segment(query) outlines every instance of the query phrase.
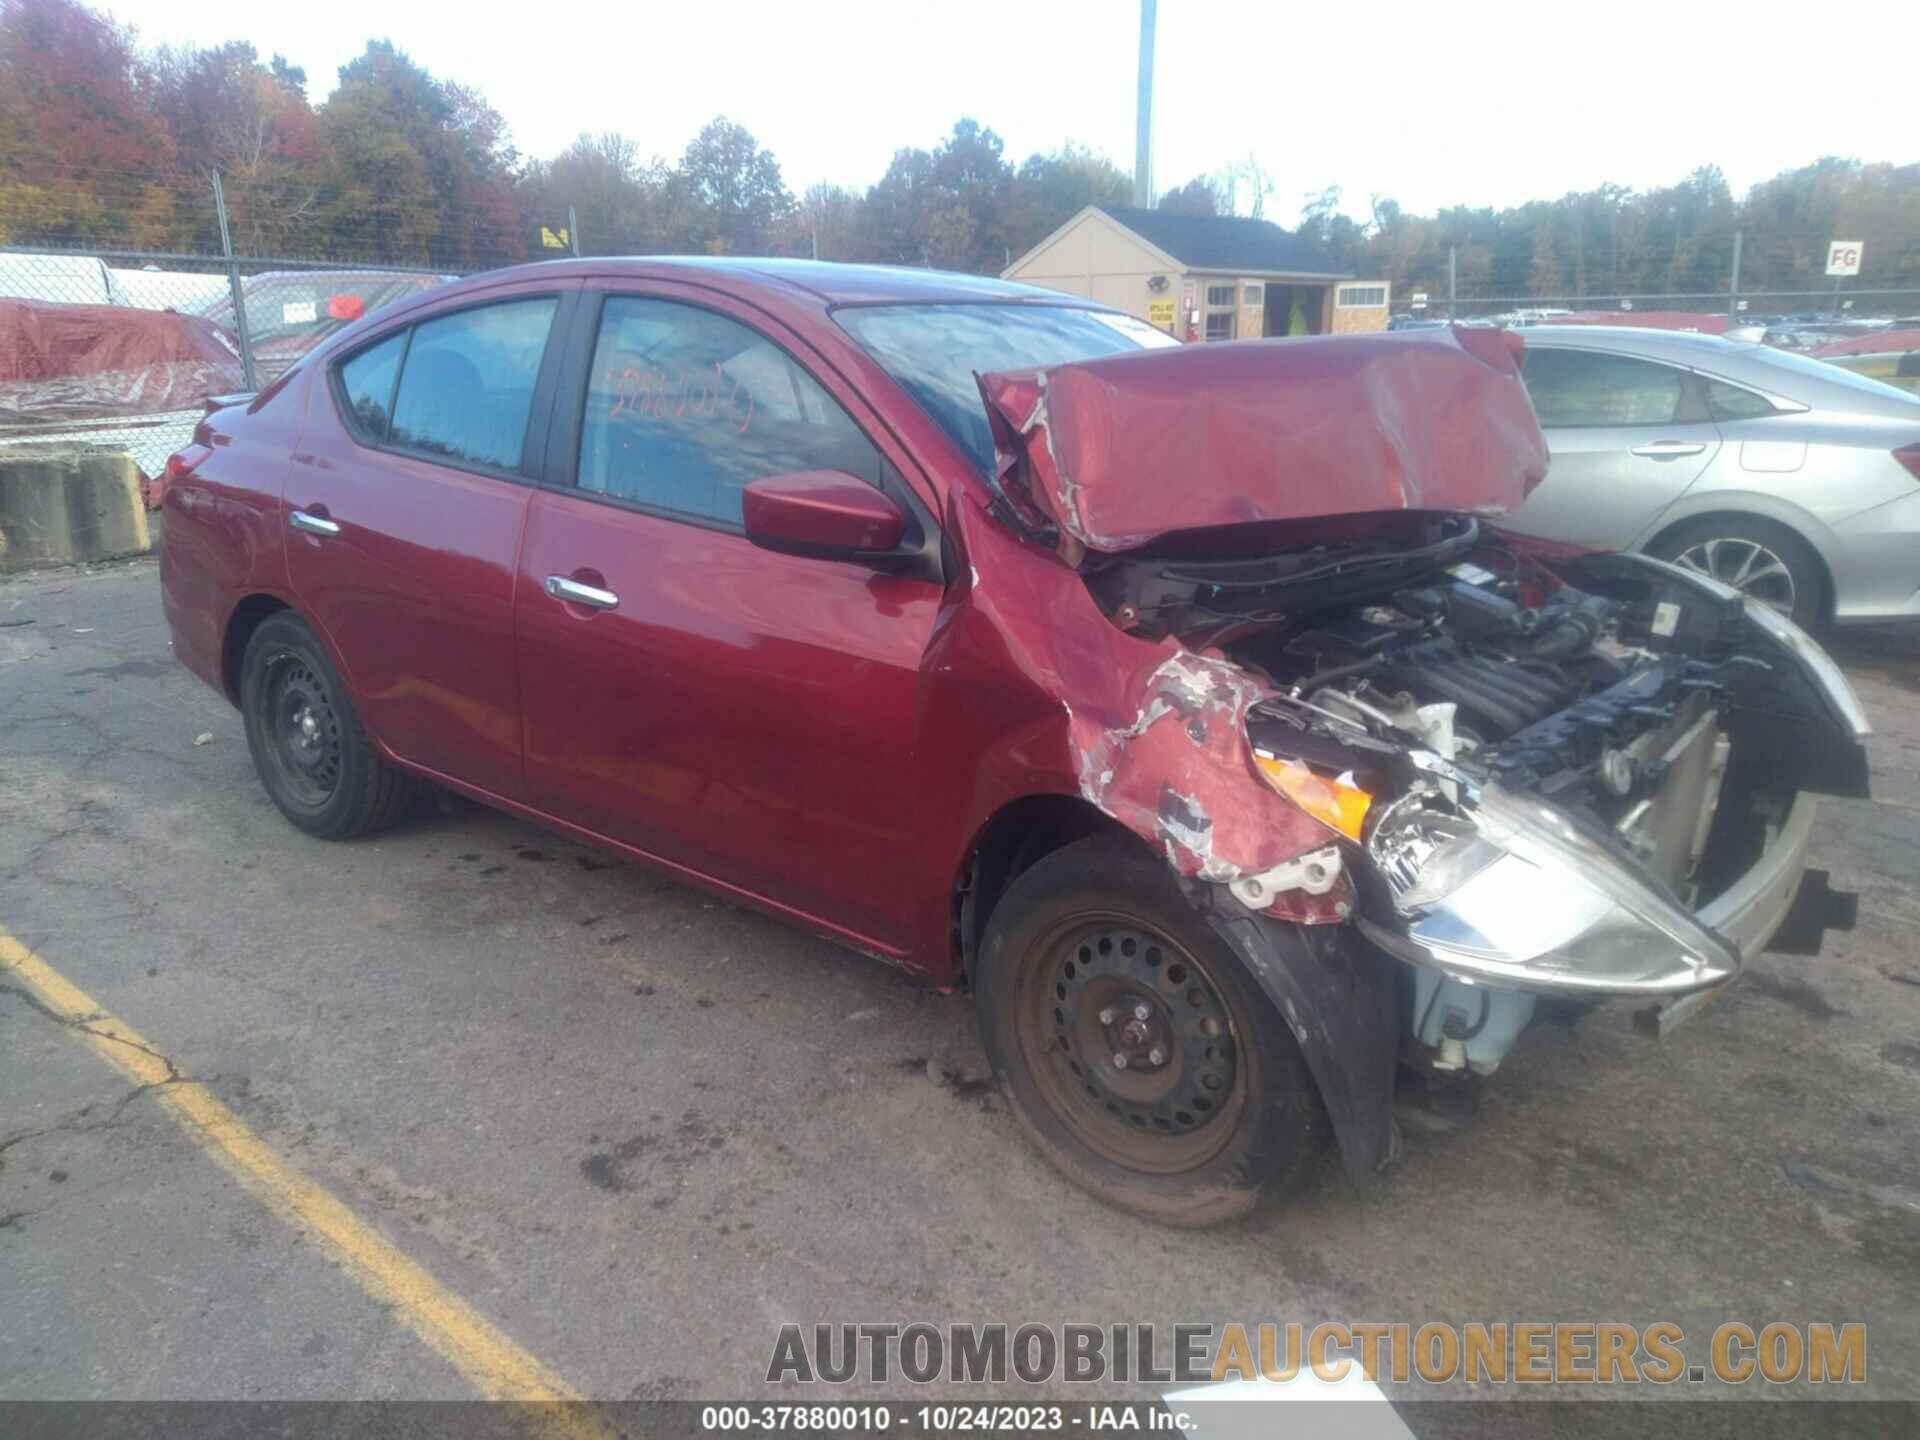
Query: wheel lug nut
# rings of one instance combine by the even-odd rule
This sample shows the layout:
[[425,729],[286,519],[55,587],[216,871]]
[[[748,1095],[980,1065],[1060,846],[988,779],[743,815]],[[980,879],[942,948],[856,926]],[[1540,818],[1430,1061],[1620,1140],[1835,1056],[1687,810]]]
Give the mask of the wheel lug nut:
[[1150,1062],[1155,1065],[1159,1065],[1163,1063],[1166,1057],[1164,1050],[1160,1047],[1156,1046],[1150,1052],[1148,1057]]
[[1133,1012],[1136,1019],[1142,1021],[1148,1020],[1151,1016],[1151,1009],[1144,1001],[1136,1004]]
[[1113,1063],[1115,1068],[1124,1070],[1128,1065],[1128,1060],[1125,1054],[1117,1051],[1113,1056]]
[[1111,1025],[1118,1016],[1115,1007],[1109,1006],[1102,1009],[1097,1017],[1102,1025]]

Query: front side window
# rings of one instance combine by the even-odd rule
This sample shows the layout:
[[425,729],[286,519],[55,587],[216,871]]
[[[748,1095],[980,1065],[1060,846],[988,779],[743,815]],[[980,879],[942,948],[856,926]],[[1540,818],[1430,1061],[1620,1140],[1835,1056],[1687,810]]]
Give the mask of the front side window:
[[577,482],[580,488],[699,519],[739,526],[744,486],[766,476],[808,470],[836,470],[878,486],[886,461],[837,401],[781,349],[755,330],[714,312],[675,302],[615,295],[604,304],[583,417]]
[[1542,427],[1661,425],[1674,422],[1680,413],[1685,373],[1672,367],[1638,359],[1601,352],[1536,347],[1526,350],[1523,377]]
[[428,320],[414,327],[395,396],[388,438],[392,444],[457,461],[507,469],[520,467],[532,397],[558,300],[545,297],[483,306]]

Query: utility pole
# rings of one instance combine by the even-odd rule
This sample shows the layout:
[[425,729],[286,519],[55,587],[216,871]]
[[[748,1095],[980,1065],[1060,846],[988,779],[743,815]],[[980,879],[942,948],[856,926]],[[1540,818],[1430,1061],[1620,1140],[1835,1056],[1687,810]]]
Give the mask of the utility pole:
[[1729,302],[1729,317],[1737,317],[1739,310],[1739,291],[1743,236],[1743,231],[1736,230],[1733,241]]
[[1456,246],[1449,245],[1448,268],[1449,322],[1457,320],[1457,283]]
[[1139,53],[1137,85],[1137,122],[1133,201],[1137,208],[1151,208],[1153,201],[1153,189],[1151,168],[1152,106],[1156,20],[1156,0],[1141,0]]
[[576,259],[581,255],[579,236],[575,207],[570,205],[568,213],[568,236],[571,253]]

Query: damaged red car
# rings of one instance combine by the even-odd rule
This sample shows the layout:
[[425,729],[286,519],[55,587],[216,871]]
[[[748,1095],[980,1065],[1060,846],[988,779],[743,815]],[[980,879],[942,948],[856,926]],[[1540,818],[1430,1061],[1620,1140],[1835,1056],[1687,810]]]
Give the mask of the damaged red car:
[[412,787],[429,781],[653,864],[973,997],[992,1068],[1022,1129],[1065,1174],[1109,1202],[1176,1224],[1225,1220],[1300,1177],[1328,1147],[1362,1179],[1393,1158],[1396,1074],[1486,1075],[1537,1015],[1624,997],[1663,1012],[1727,982],[1781,925],[1801,884],[1817,795],[1865,793],[1864,713],[1834,663],[1791,622],[1704,577],[1639,556],[1549,555],[1496,529],[1548,465],[1509,334],[1461,329],[1183,348],[1135,319],[1068,296],[969,277],[798,262],[576,260],[492,273],[401,301],[332,337],[261,394],[213,413],[168,470],[161,580],[177,655],[240,708],[261,781],[294,826],[341,840],[396,820]]

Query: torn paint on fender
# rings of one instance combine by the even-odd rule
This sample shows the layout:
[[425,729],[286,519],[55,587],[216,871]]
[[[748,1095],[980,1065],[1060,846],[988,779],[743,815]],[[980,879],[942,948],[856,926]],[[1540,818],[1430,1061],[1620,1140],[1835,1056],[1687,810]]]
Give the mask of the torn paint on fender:
[[1514,510],[1546,473],[1547,450],[1518,370],[1523,342],[1509,331],[1451,329],[1390,334],[1277,340],[1145,350],[1042,369],[984,375],[979,381],[994,429],[1001,485],[1080,544],[1105,553],[1131,549],[1175,530],[1399,510],[1435,510],[1495,516]]
[[[1170,649],[1136,688],[1136,710],[1131,724],[1106,728],[1068,710],[1082,796],[1153,845],[1178,873],[1222,885],[1258,873],[1327,844],[1331,832],[1269,787],[1257,775],[1244,725],[1248,710],[1273,691],[1227,661],[1181,649],[1169,642]],[[1305,923],[1335,923],[1351,911],[1351,890],[1345,877],[1323,896],[1291,891],[1277,898],[1271,914]]]

